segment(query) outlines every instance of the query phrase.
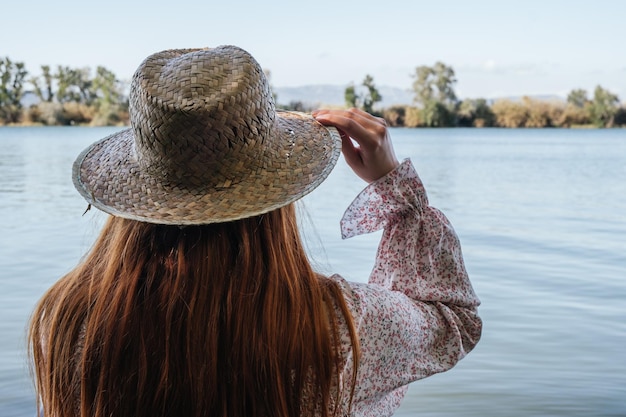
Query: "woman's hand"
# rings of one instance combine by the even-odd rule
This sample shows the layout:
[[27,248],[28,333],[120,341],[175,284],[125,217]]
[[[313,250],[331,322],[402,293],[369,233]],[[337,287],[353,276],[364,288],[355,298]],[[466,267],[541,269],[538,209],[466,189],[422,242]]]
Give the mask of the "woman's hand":
[[396,157],[388,131],[386,123],[382,118],[375,117],[363,111],[354,108],[347,110],[319,110],[313,112],[313,117],[322,124],[336,127],[340,133],[342,140],[342,152],[347,163],[359,177],[368,182],[372,182],[382,177],[397,167],[399,163]]

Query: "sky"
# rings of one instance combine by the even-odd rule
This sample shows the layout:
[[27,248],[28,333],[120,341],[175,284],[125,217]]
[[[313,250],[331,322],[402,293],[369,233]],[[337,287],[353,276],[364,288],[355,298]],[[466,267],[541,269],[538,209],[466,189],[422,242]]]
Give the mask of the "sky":
[[316,1],[256,0],[153,1],[113,0],[94,2],[71,0],[4,1],[0,9],[0,56],[23,62],[31,75],[39,75],[41,65],[95,68],[101,65],[114,72],[120,79],[129,80],[140,62],[151,53],[172,48],[208,47],[229,44],[237,45],[250,52],[271,75],[271,82],[276,88],[320,84],[347,85],[352,82],[359,84],[367,74],[372,75],[376,85],[410,89],[416,67],[441,61],[453,68],[457,76],[456,93],[461,98],[492,98],[526,95],[557,95],[565,97],[571,89],[582,88],[591,93],[598,84],[626,100],[626,68],[625,37],[626,1],[618,0],[523,0],[472,0],[457,1],[387,0],[381,1],[322,0]]

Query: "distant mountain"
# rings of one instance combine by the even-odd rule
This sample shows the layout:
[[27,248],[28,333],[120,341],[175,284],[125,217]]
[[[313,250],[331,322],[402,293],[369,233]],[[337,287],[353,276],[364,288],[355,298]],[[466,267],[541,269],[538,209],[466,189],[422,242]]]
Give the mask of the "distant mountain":
[[538,95],[517,96],[501,97],[494,99],[489,100],[492,102],[503,99],[504,100],[508,100],[516,102],[521,101],[524,97],[528,97],[534,100],[543,101],[566,101],[564,97],[558,95],[550,94],[536,94]]
[[[286,105],[292,102],[302,102],[305,106],[312,107],[318,107],[326,105],[331,106],[343,106],[345,103],[344,98],[344,94],[346,86],[338,85],[305,85],[307,86],[289,87],[274,87],[274,90],[277,95],[277,101],[279,104]],[[378,89],[383,99],[375,106],[385,108],[395,105],[412,105],[414,95],[410,90],[387,86],[379,86]],[[563,97],[556,95],[529,95],[530,98],[542,101],[564,101]],[[489,99],[487,100],[489,104],[501,99],[516,101],[521,101],[524,96],[509,96]]]
[[[274,87],[274,90],[277,95],[277,103],[285,105],[294,102],[301,102],[307,106],[313,107],[317,107],[326,105],[331,106],[341,106],[345,104],[344,93],[347,86],[337,85],[305,85],[307,86],[289,87]],[[389,107],[393,105],[407,105],[412,103],[413,95],[410,91],[394,87],[384,86],[378,87],[383,100],[376,105],[380,107]]]

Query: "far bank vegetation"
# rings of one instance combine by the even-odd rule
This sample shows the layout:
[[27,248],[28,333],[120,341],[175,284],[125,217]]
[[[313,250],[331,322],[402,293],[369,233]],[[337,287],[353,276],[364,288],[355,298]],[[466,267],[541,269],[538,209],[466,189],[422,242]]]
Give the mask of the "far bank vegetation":
[[[455,88],[457,80],[454,70],[442,62],[438,62],[431,66],[417,66],[413,75],[413,83],[411,87],[414,97],[412,105],[398,105],[385,108],[378,106],[382,98],[371,75],[367,75],[359,85],[351,84],[344,89],[345,107],[357,107],[384,118],[391,127],[503,127],[507,128],[580,127],[615,127],[626,126],[626,108],[621,104],[617,96],[599,85],[590,93],[582,89],[574,89],[568,95],[566,100],[547,101],[524,97],[520,100],[457,99]],[[23,62],[15,62],[7,58],[0,58],[0,125],[125,125],[129,124],[127,86],[117,78],[115,74],[103,66],[98,66],[94,72],[89,68],[74,68],[59,66],[55,69],[44,65],[39,76],[30,76]],[[278,106],[286,110],[312,111],[300,101]],[[24,97],[28,94],[35,98],[30,105],[25,105]],[[281,98],[274,96],[279,103]]]

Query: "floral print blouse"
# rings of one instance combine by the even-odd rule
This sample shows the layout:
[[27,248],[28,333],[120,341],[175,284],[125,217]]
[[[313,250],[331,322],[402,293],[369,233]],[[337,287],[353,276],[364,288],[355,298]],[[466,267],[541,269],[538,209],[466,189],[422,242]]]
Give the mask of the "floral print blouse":
[[[337,275],[330,277],[339,283],[352,316],[360,342],[361,353],[352,407],[351,416],[389,416],[398,408],[411,382],[450,369],[472,349],[481,337],[482,323],[476,311],[480,302],[473,290],[466,271],[458,238],[447,218],[438,210],[429,206],[425,189],[411,162],[407,159],[391,173],[367,186],[348,208],[341,222],[342,234],[345,238],[384,229],[373,270],[367,284],[349,282]],[[346,360],[342,377],[344,386],[350,384],[353,365],[348,328],[346,322],[340,322],[342,351]],[[335,305],[335,313],[341,318],[340,310]]]

